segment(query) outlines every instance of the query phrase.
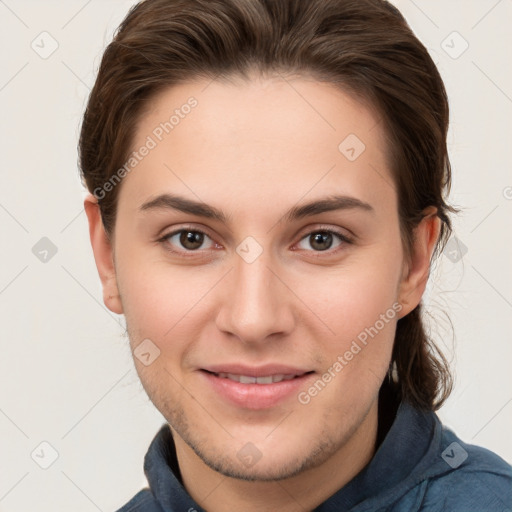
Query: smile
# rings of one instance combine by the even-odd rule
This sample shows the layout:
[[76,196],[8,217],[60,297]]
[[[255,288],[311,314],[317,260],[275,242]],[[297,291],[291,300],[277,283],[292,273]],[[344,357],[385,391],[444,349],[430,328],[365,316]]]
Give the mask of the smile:
[[264,376],[257,376],[259,377],[244,375],[240,375],[228,373],[217,373],[216,376],[220,378],[230,379],[230,380],[244,384],[258,384],[262,385],[276,383],[286,380],[291,380],[299,376],[298,375],[292,374],[279,374]]
[[281,365],[274,365],[256,369],[242,366],[234,366],[229,369],[225,367],[203,369],[199,372],[206,386],[219,399],[228,404],[237,408],[256,410],[263,410],[271,408],[288,401],[295,401],[297,395],[316,374],[312,371],[305,371],[297,368],[285,367]]

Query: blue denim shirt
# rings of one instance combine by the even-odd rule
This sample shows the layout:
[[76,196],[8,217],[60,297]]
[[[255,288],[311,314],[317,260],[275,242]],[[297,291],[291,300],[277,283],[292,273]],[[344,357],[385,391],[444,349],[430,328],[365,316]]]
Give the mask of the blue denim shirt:
[[[443,426],[435,413],[418,410],[406,402],[401,402],[392,426],[369,464],[348,483],[315,509],[315,512],[416,512],[452,511],[459,512],[512,512],[512,467],[497,455],[486,449],[464,443],[451,431]],[[150,487],[143,490],[117,512],[205,512],[188,494],[173,471],[177,466],[174,444],[169,426],[164,424],[153,440],[145,457],[144,470]]]

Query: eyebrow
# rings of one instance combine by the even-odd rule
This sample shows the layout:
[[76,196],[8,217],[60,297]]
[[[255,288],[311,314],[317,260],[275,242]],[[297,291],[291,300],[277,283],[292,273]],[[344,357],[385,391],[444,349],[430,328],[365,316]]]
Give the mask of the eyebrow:
[[[227,223],[228,217],[224,212],[212,206],[202,202],[196,201],[180,196],[166,193],[158,196],[142,204],[139,209],[142,211],[161,210],[177,210],[186,213],[219,221],[223,223]],[[341,210],[359,210],[372,213],[375,213],[374,208],[369,204],[353,197],[334,195],[298,206],[293,207],[283,215],[282,219],[291,222],[307,217],[330,211]]]

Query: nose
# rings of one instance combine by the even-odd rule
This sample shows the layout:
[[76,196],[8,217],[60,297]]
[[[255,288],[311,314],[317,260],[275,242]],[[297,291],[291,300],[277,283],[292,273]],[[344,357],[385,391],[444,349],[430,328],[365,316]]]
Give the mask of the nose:
[[271,338],[275,341],[275,336],[288,334],[293,330],[295,321],[293,313],[293,295],[284,284],[279,272],[264,252],[257,260],[249,264],[235,254],[234,268],[228,275],[224,284],[222,298],[222,305],[217,315],[216,322],[218,329],[235,336],[241,341],[247,344],[256,344],[264,342]]

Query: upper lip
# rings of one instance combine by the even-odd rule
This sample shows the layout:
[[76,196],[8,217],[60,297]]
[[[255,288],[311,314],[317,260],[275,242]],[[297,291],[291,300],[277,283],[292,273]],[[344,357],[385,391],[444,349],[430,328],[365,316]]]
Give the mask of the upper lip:
[[312,370],[278,364],[269,364],[257,367],[238,364],[220,364],[216,365],[210,365],[200,369],[213,373],[224,373],[255,377],[261,377],[273,375],[291,375],[300,376],[309,372]]

